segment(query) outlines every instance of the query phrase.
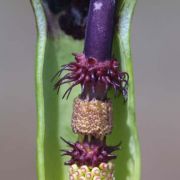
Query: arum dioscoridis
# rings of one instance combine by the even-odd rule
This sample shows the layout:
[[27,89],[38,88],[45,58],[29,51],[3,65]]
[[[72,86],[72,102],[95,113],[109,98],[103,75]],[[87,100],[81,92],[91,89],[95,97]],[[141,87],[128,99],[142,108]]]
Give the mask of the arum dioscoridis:
[[[125,179],[140,180],[140,153],[135,122],[134,105],[134,86],[129,41],[129,32],[132,13],[135,4],[135,0],[72,0],[65,1],[51,0],[31,0],[36,16],[38,31],[36,78],[36,90],[38,117],[37,154],[38,180],[65,179],[77,180],[86,179],[100,180],[111,179]],[[54,88],[59,94],[60,98],[54,93],[50,79],[54,73],[55,75],[53,78]],[[69,54],[74,53],[75,61],[69,61]],[[123,151],[119,151],[120,147],[118,143],[121,139]],[[61,157],[57,152],[58,147],[63,152]],[[63,141],[59,141],[58,137],[62,137]],[[81,90],[76,88],[80,84]],[[85,38],[84,42],[78,40]],[[68,155],[70,159],[63,158]]]

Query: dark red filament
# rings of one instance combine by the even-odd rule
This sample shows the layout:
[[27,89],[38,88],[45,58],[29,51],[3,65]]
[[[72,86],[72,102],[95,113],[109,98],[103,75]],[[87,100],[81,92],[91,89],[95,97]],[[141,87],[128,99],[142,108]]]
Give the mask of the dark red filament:
[[103,162],[106,163],[114,159],[116,159],[117,156],[111,153],[120,149],[120,144],[119,144],[115,146],[108,146],[103,142],[99,140],[95,139],[91,139],[90,143],[86,138],[83,143],[78,142],[74,143],[75,144],[69,142],[62,138],[63,141],[71,147],[71,150],[60,150],[64,153],[61,155],[66,155],[71,157],[71,159],[69,161],[65,162],[65,165],[71,165],[76,164],[79,166],[85,165],[89,166],[96,167]]
[[[92,94],[96,94],[96,92],[98,84],[101,84],[103,88],[104,86],[104,91],[107,93],[110,88],[113,88],[115,91],[115,96],[117,96],[120,91],[126,99],[127,95],[128,82],[129,78],[128,73],[119,71],[119,65],[118,61],[114,60],[98,61],[97,59],[93,58],[89,58],[87,59],[84,54],[73,54],[75,57],[75,62],[70,63],[62,66],[62,68],[56,74],[53,78],[53,79],[57,77],[59,78],[55,85],[54,84],[54,89],[58,91],[59,93],[60,86],[67,83],[72,83],[71,85],[66,91],[63,96],[63,98],[67,97],[68,98],[74,86],[81,85],[82,89],[82,93],[83,92],[85,91],[87,87],[90,87],[91,91]],[[60,77],[63,71],[68,71],[68,73],[62,77]]]

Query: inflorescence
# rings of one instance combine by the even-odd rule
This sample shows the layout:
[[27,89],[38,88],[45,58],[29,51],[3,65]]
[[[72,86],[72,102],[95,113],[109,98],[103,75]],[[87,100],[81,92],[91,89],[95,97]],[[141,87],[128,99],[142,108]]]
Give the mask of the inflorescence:
[[[84,53],[74,54],[75,61],[61,66],[61,69],[57,72],[53,78],[57,80],[53,88],[58,92],[59,92],[61,86],[70,83],[70,87],[65,92],[62,98],[68,98],[71,92],[75,86],[80,85],[81,87],[81,93],[74,101],[72,119],[72,129],[74,133],[80,135],[85,139],[72,143],[62,138],[65,143],[68,144],[70,149],[66,150],[61,150],[64,155],[70,156],[70,160],[64,163],[70,166],[70,180],[77,180],[75,179],[84,180],[88,179],[99,180],[114,180],[114,166],[112,169],[112,161],[117,157],[114,152],[120,149],[120,144],[113,146],[108,146],[106,143],[106,136],[112,132],[113,126],[113,106],[111,101],[108,97],[108,93],[110,89],[114,89],[115,96],[122,94],[125,99],[127,100],[129,76],[127,72],[121,72],[119,63],[116,59],[112,58],[112,46],[115,23],[116,1],[104,0],[79,1],[75,0],[67,1],[70,6],[65,6],[68,4],[63,4],[65,8],[64,12],[60,16],[59,22],[61,27],[67,34],[72,35],[71,29],[75,32],[74,38],[84,38],[84,33],[86,32],[85,38]],[[86,167],[87,172],[84,172],[84,167]]]

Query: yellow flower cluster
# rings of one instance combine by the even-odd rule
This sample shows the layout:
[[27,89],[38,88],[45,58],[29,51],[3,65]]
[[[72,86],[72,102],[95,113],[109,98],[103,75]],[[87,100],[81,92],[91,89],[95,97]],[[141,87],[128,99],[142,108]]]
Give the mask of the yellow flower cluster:
[[85,165],[81,166],[80,167],[75,164],[74,164],[71,166],[69,171],[70,177],[69,179],[72,180],[114,180],[114,164],[111,162],[107,163],[102,163],[98,166],[100,167],[89,167]]

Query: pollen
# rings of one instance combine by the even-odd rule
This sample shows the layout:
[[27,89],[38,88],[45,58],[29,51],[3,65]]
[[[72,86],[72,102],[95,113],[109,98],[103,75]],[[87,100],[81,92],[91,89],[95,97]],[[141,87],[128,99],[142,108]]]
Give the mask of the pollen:
[[74,133],[76,133],[84,135],[91,135],[98,138],[103,137],[108,134],[111,133],[112,129],[112,104],[110,100],[102,101],[101,101],[94,99],[90,101],[86,100],[83,100],[79,98],[76,98],[74,102],[73,112],[72,119],[72,126]]

